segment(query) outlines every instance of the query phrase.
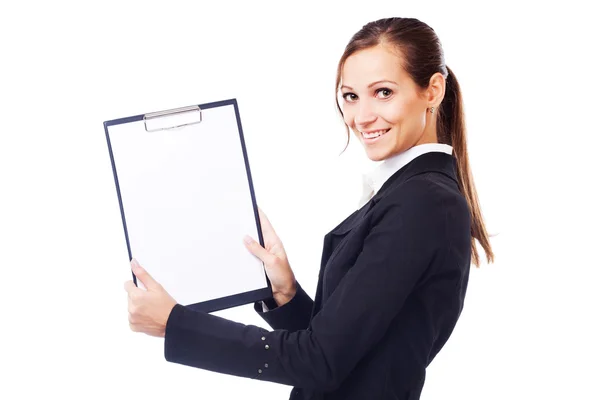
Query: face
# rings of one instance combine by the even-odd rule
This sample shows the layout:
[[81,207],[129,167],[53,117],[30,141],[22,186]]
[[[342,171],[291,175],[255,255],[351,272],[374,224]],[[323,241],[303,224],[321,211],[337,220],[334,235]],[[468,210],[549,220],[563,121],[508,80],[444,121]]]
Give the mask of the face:
[[[423,90],[419,88],[401,66],[401,57],[386,45],[379,45],[355,53],[347,59],[341,72],[341,91],[342,99],[340,103],[345,122],[362,144],[369,158],[374,161],[380,161],[404,151],[418,144],[437,142],[435,127],[435,115],[428,112],[429,107],[438,105],[439,95],[435,90]],[[443,79],[440,73],[436,79]]]

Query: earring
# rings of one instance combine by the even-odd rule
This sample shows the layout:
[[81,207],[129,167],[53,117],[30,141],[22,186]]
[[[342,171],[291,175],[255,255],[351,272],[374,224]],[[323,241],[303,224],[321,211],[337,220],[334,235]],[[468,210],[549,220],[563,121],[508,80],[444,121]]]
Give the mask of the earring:
[[433,115],[435,107],[430,107],[429,109],[430,113],[432,113]]

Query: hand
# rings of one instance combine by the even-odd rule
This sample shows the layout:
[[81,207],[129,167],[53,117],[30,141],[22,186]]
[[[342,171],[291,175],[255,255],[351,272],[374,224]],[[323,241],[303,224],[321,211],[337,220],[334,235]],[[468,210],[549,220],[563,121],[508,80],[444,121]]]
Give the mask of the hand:
[[166,323],[173,308],[177,303],[164,289],[161,285],[152,278],[139,264],[134,258],[131,263],[132,270],[136,277],[146,288],[146,290],[136,287],[132,280],[125,282],[125,289],[128,293],[128,302],[129,324],[132,331],[145,333],[151,336],[161,337],[165,336]]
[[250,242],[244,242],[248,250],[265,264],[265,269],[272,286],[273,296],[277,304],[280,306],[286,303],[293,298],[296,292],[296,280],[287,258],[286,252],[280,239],[276,234],[267,217],[260,208],[258,208],[260,221],[265,247],[261,247],[260,243],[247,236]]

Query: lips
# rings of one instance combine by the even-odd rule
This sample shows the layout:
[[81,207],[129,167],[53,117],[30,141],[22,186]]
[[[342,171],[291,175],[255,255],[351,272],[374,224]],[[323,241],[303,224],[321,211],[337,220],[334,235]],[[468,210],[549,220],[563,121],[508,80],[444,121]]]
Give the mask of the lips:
[[372,130],[368,132],[361,132],[361,135],[365,143],[371,143],[376,141],[387,133],[391,129],[384,129],[380,130]]

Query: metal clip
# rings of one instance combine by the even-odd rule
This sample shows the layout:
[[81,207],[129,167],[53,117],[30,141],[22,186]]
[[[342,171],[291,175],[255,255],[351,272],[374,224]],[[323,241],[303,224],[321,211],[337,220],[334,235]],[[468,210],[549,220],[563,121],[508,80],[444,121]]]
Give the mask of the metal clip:
[[202,113],[198,105],[156,112],[145,114],[143,118],[146,132],[153,132],[177,128],[184,126],[196,124],[202,122]]

